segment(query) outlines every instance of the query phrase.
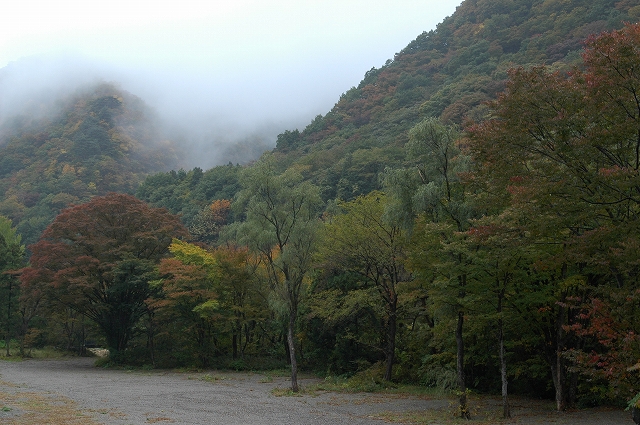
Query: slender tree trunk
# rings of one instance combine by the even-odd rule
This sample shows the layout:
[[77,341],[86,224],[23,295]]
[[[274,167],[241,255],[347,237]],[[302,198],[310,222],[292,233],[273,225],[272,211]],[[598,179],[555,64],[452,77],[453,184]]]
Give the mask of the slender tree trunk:
[[504,335],[502,319],[499,319],[499,343],[501,371],[502,392],[503,410],[503,418],[507,419],[511,417],[510,412],[510,407],[508,397],[508,390],[507,367],[505,354],[504,339]]
[[11,281],[9,281],[8,286],[9,292],[8,296],[6,325],[5,342],[6,353],[6,357],[10,357],[11,325],[11,308],[12,292],[13,286]]
[[23,329],[23,332],[21,333],[21,337],[19,341],[19,354],[22,358],[26,357],[25,346],[26,340],[25,342],[26,336],[26,330]]
[[555,398],[557,407],[557,411],[564,411],[566,408],[566,399],[565,395],[566,393],[564,385],[565,379],[564,362],[562,356],[563,352],[564,332],[563,328],[564,322],[565,309],[562,305],[558,305],[558,314],[556,324],[556,339],[555,362],[555,367],[553,371],[555,376],[553,380],[555,388]]
[[298,392],[299,390],[297,379],[297,363],[294,338],[295,322],[297,314],[292,308],[289,315],[289,320],[287,338],[290,359],[291,365],[291,388],[293,392]]
[[29,328],[29,319],[25,312],[21,312],[21,320],[19,330],[19,354],[23,359],[26,355],[25,349],[26,345],[26,338]]
[[241,343],[240,350],[240,354],[244,359],[245,352],[249,342],[253,341],[253,335],[251,334],[252,330],[249,324],[243,324],[245,325],[240,325],[242,326],[241,333],[244,333],[244,341],[245,342]]
[[395,360],[395,347],[397,328],[397,319],[395,311],[390,314],[388,324],[387,334],[388,342],[387,340],[386,359],[386,366],[385,373],[383,379],[389,382],[392,378],[392,371]]
[[148,316],[148,341],[150,357],[153,366],[155,367],[156,363],[155,354],[155,341],[154,343],[155,330],[154,315],[153,311],[149,311]]
[[238,336],[237,331],[238,330],[234,329],[232,337],[232,358],[235,359],[238,357]]
[[149,343],[150,359],[152,363],[152,367],[153,365],[155,368],[156,363],[155,352],[155,348],[154,337],[153,333],[149,335]]
[[501,370],[502,397],[503,405],[503,418],[507,419],[511,417],[508,396],[508,387],[507,368],[504,343],[504,324],[502,314],[503,309],[502,304],[505,292],[503,287],[499,292],[498,296],[497,313],[499,314],[498,325],[499,347],[499,355]]
[[84,315],[80,315],[81,319],[81,331],[80,329],[81,334],[80,349],[80,355],[82,356],[86,356],[86,349],[87,351],[86,342],[86,332],[84,320]]
[[457,380],[459,395],[459,404],[460,416],[463,418],[470,419],[470,416],[467,405],[467,397],[464,367],[464,350],[463,331],[464,315],[463,311],[459,311],[458,314],[456,330],[457,356]]

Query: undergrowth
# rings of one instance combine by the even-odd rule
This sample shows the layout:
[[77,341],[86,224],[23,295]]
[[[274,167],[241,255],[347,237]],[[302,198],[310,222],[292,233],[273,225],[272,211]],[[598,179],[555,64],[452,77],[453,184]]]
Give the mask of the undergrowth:
[[440,389],[421,386],[400,384],[390,381],[383,380],[382,366],[374,365],[374,366],[359,372],[349,377],[335,376],[328,376],[322,381],[313,386],[314,390],[319,390],[339,392],[371,392],[393,394],[402,394],[420,396],[442,396],[449,393]]

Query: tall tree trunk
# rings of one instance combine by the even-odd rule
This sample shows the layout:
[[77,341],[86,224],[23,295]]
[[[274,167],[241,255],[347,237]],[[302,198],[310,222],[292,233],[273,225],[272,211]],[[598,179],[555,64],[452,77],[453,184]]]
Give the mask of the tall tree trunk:
[[511,417],[508,396],[508,387],[507,368],[504,343],[504,325],[502,315],[503,308],[502,305],[505,293],[505,289],[503,287],[499,292],[498,297],[497,312],[499,315],[498,323],[499,349],[499,355],[501,370],[501,375],[503,410],[503,418],[507,419]]
[[25,353],[26,343],[26,338],[29,328],[29,323],[30,321],[24,312],[21,315],[21,321],[19,331],[19,354],[22,358],[26,357],[26,351]]
[[499,321],[499,343],[501,371],[502,394],[503,408],[503,418],[507,419],[511,417],[510,413],[510,409],[508,397],[508,389],[507,368],[505,355],[504,338],[503,323],[501,318]]
[[19,353],[20,357],[25,358],[26,356],[25,348],[26,344],[26,335],[27,331],[24,327],[23,329],[19,341]]
[[293,392],[298,392],[299,390],[297,379],[297,364],[295,346],[294,338],[295,324],[296,317],[297,313],[291,309],[289,316],[289,320],[287,338],[290,359],[291,365],[291,388]]
[[150,359],[154,368],[156,364],[155,353],[155,330],[154,313],[151,309],[148,313],[148,335],[147,333]]
[[458,314],[456,330],[457,356],[457,380],[459,395],[459,404],[460,416],[470,420],[470,416],[467,405],[467,397],[464,367],[464,350],[463,331],[464,315],[463,311],[459,311]]
[[565,382],[565,371],[563,358],[564,334],[563,326],[564,324],[565,308],[563,305],[559,305],[556,323],[556,338],[555,361],[555,367],[551,369],[554,374],[553,380],[555,388],[555,396],[557,411],[564,411],[566,408],[566,393],[564,384]]
[[233,359],[237,359],[238,355],[238,334],[236,329],[233,330],[232,339],[232,357]]
[[389,382],[392,378],[392,373],[393,367],[395,360],[395,347],[397,328],[397,318],[395,308],[393,308],[394,311],[390,314],[388,322],[387,336],[386,361],[386,367],[383,379]]
[[11,310],[12,288],[12,284],[9,280],[8,293],[7,307],[6,328],[5,339],[6,357],[10,357],[10,343],[11,339],[10,335],[11,331]]

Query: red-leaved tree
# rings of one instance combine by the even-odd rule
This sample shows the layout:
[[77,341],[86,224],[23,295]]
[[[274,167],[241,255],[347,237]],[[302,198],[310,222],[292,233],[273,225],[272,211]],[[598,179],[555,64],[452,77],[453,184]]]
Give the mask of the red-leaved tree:
[[156,265],[166,254],[173,238],[186,236],[187,232],[177,217],[162,209],[152,207],[130,195],[112,193],[105,196],[93,198],[90,202],[63,210],[43,233],[39,241],[30,247],[32,252],[31,265],[21,274],[22,286],[34,288],[43,288],[52,300],[86,315],[99,326],[113,355],[126,349],[136,324],[147,312],[145,301],[150,296],[152,289],[148,282],[156,277]]

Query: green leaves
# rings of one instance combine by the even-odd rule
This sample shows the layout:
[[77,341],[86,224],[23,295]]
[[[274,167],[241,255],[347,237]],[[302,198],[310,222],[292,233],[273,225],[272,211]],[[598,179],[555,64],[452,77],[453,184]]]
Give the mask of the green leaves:
[[274,158],[270,155],[265,155],[252,167],[244,170],[241,177],[242,190],[237,195],[235,205],[246,215],[246,221],[231,226],[231,231],[236,237],[237,241],[249,247],[263,262],[267,280],[276,298],[285,305],[288,313],[287,341],[292,369],[292,391],[298,391],[295,329],[299,306],[305,287],[305,278],[310,270],[317,239],[317,230],[320,225],[319,219],[322,203],[318,187],[302,179],[302,175],[298,169],[291,168],[279,174],[274,165]]
[[[137,322],[147,311],[146,301],[155,289],[149,283],[157,279],[154,266],[167,254],[172,238],[186,236],[186,231],[177,218],[163,210],[150,207],[132,196],[112,193],[106,196],[93,198],[91,202],[64,210],[46,230],[38,243],[32,246],[31,266],[20,275],[24,286],[33,288],[42,287],[61,306],[69,307],[84,314],[95,322],[103,331],[111,350],[120,351],[125,349]],[[32,295],[38,295],[40,291],[34,291]]]
[[[476,166],[475,181],[483,182],[487,201],[500,206],[492,215],[474,224],[480,248],[496,249],[495,243],[502,233],[506,243],[509,233],[519,235],[520,242],[512,246],[521,256],[526,272],[515,281],[523,302],[539,308],[532,318],[556,352],[546,356],[554,368],[558,408],[562,408],[566,395],[561,381],[566,371],[564,351],[571,352],[571,360],[590,376],[606,376],[598,369],[606,367],[615,387],[632,383],[624,375],[622,344],[594,342],[603,328],[613,332],[619,339],[633,339],[640,327],[635,321],[628,322],[612,310],[602,309],[593,314],[593,305],[615,299],[624,308],[638,284],[638,220],[640,216],[640,156],[640,104],[638,100],[640,56],[637,52],[640,41],[640,26],[627,24],[622,30],[591,37],[587,43],[583,70],[576,69],[566,75],[543,67],[511,70],[506,92],[493,104],[494,118],[469,129],[469,143]],[[555,322],[552,334],[541,325],[552,317]],[[491,238],[481,234],[486,228],[493,229]],[[495,265],[506,264],[496,257]]]
[[[239,241],[260,252],[270,260],[270,265],[284,272],[303,276],[309,264],[322,204],[318,188],[307,181],[303,181],[302,174],[295,169],[290,169],[281,174],[277,174],[271,157],[265,156],[255,166],[245,170],[241,178],[242,189],[238,194],[234,204],[236,208],[245,210],[246,222],[237,225],[235,229],[239,237]],[[292,279],[293,275],[285,278]]]

